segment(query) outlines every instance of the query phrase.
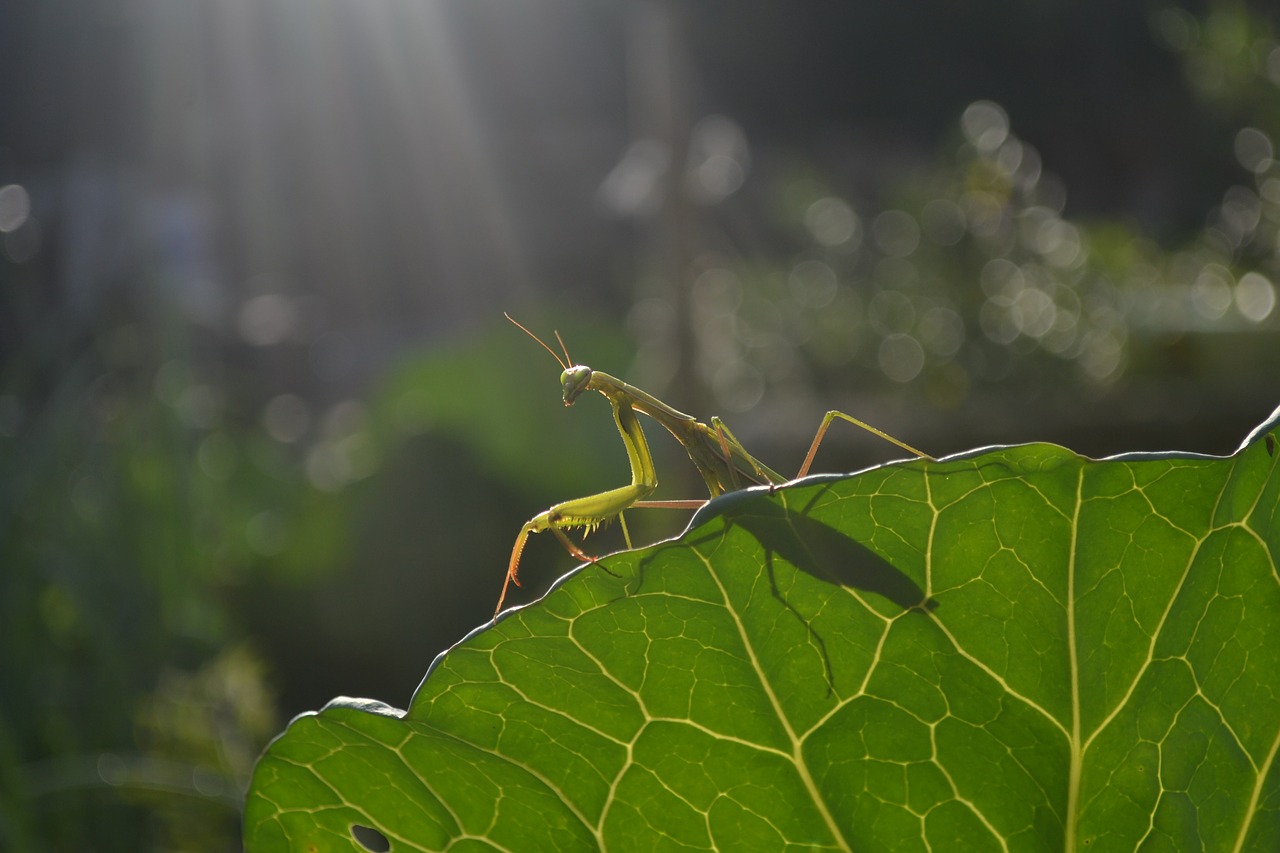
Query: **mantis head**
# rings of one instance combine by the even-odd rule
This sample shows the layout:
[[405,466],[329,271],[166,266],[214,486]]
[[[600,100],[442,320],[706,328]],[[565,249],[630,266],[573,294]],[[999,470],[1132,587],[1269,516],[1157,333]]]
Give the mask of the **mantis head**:
[[589,387],[593,370],[585,365],[576,365],[567,368],[561,376],[564,405],[572,406],[578,396]]

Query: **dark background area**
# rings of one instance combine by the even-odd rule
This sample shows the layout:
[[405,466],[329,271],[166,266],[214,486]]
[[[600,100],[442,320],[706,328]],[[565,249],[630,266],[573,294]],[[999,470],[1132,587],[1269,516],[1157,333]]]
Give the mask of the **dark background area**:
[[[0,22],[0,849],[26,850],[236,849],[240,797],[258,751],[292,717],[343,693],[404,706],[435,655],[489,619],[519,524],[550,504],[624,483],[626,461],[603,400],[562,407],[552,358],[501,318],[505,309],[545,338],[558,327],[575,358],[625,378],[699,417],[724,414],[746,446],[778,470],[795,470],[823,410],[842,408],[937,456],[988,444],[1049,440],[1093,456],[1143,449],[1230,453],[1277,405],[1280,184],[1272,140],[1280,130],[1280,50],[1270,6],[1223,2],[744,3],[277,0],[62,2],[8,1]],[[818,468],[851,471],[898,456],[894,447],[834,429]],[[534,538],[522,569],[528,601],[573,563],[556,545]],[[665,497],[697,497],[699,484],[677,445],[653,435]],[[677,532],[684,521],[658,512],[628,516],[647,540]],[[620,548],[616,531],[604,531],[587,548]]]

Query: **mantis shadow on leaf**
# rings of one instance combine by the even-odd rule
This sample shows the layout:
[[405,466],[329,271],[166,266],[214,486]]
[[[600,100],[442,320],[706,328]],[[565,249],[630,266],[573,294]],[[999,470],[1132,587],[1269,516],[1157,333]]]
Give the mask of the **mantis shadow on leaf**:
[[[809,620],[779,589],[776,572],[776,557],[823,582],[879,595],[906,611],[928,612],[939,606],[910,577],[863,544],[833,527],[769,499],[765,490],[742,490],[716,499],[701,510],[691,525],[696,527],[720,517],[728,527],[736,527],[750,534],[764,551],[763,562],[773,596],[804,626],[823,661],[829,693],[834,689],[835,678],[825,641],[813,628]],[[713,527],[703,534],[683,539],[683,544],[696,546],[722,537],[726,530]]]
[[916,582],[881,556],[851,537],[829,525],[767,499],[760,489],[732,494],[713,502],[698,521],[706,521],[717,516],[752,535],[770,555],[776,554],[798,569],[824,582],[879,595],[905,610],[933,610],[938,603],[928,597]]

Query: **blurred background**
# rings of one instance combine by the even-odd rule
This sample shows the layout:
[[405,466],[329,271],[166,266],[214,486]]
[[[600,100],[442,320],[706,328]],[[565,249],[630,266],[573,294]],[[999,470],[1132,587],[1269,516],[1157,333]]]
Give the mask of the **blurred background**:
[[[623,377],[692,414],[724,416],[747,447],[778,470],[795,471],[823,411],[839,407],[937,456],[988,444],[1051,440],[1095,457],[1134,449],[1228,453],[1280,403],[1276,287],[1280,269],[1280,43],[1269,5],[1091,0],[835,3],[519,0],[7,0],[0,21],[0,850],[237,850],[239,802],[256,754],[290,717],[346,693],[405,707],[433,657],[490,618],[519,524],[552,503],[625,483],[626,458],[602,398],[562,407],[555,361],[501,316],[504,309],[547,339],[559,328],[574,359]],[[814,470],[853,470],[902,455],[874,437],[837,425]],[[525,602],[574,564],[553,539],[536,536],[525,553]],[[678,446],[650,430],[666,497],[698,497],[700,484]],[[688,514],[632,512],[632,530],[647,540],[679,531]],[[587,542],[600,553],[621,546],[615,529]]]

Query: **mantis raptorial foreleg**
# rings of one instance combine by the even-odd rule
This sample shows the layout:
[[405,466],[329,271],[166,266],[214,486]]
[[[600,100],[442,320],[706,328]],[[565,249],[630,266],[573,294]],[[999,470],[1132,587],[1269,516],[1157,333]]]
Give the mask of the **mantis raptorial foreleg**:
[[633,480],[629,485],[593,495],[560,503],[529,520],[522,528],[513,547],[507,575],[495,612],[495,619],[501,610],[509,584],[513,582],[519,587],[518,570],[520,558],[529,534],[551,531],[573,557],[586,562],[595,562],[595,558],[586,554],[568,538],[564,530],[584,527],[589,531],[600,524],[620,515],[625,510],[652,493],[657,486],[656,474],[645,436],[633,409],[625,400],[611,400],[615,421],[627,451]]
[[[583,365],[574,365],[557,333],[565,359],[508,315],[510,320],[551,353],[564,369],[561,378],[564,405],[571,406],[584,391],[593,390],[608,398],[630,462],[632,479],[629,485],[590,496],[560,503],[527,521],[516,538],[494,619],[500,612],[510,582],[519,585],[518,570],[520,559],[529,535],[550,530],[572,556],[585,562],[596,562],[569,539],[564,530],[576,528],[593,529],[633,506],[696,509],[706,501],[645,501],[658,485],[653,460],[636,413],[640,412],[656,420],[682,444],[706,484],[711,497],[752,485],[779,486],[788,479],[764,465],[747,451],[719,418],[712,418],[709,426],[671,407],[651,395],[612,376]],[[838,417],[858,426],[925,460],[932,457],[849,415],[832,410],[825,415],[797,476],[805,476],[831,423]]]

